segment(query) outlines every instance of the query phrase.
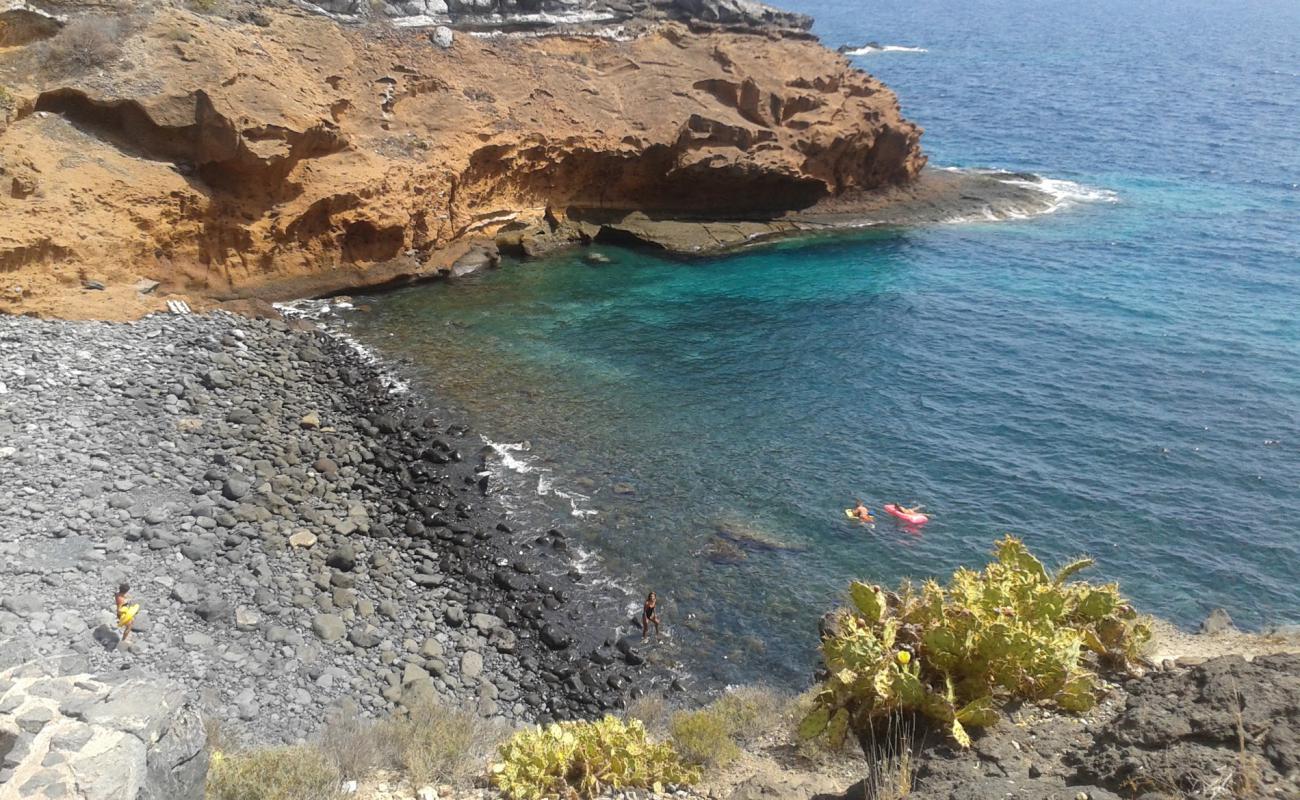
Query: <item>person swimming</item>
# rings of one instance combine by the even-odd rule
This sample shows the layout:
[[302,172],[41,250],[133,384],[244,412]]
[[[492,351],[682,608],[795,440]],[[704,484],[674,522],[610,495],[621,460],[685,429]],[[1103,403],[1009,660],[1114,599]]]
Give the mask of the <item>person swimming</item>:
[[855,501],[856,505],[851,511],[854,516],[859,520],[865,522],[872,522],[873,518],[868,507],[859,499]]
[[136,616],[140,608],[139,604],[128,604],[127,597],[131,586],[124,582],[119,585],[115,599],[117,622],[118,627],[122,629],[121,642],[125,642],[130,634]]
[[643,608],[642,621],[643,642],[648,638],[648,632],[650,624],[653,623],[657,637],[660,633],[660,620],[657,605],[657,597],[655,591],[650,591]]

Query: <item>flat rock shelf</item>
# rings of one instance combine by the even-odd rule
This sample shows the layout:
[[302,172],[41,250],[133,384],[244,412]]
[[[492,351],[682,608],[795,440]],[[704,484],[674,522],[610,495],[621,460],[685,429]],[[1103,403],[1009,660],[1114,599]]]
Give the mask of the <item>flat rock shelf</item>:
[[[569,556],[563,531],[514,531],[494,500],[482,440],[463,426],[432,417],[414,398],[397,392],[364,352],[306,323],[214,315],[152,316],[133,324],[51,322],[0,316],[0,669],[37,658],[66,674],[134,669],[170,680],[251,741],[300,741],[312,735],[334,708],[380,717],[423,695],[474,708],[484,716],[524,722],[598,715],[642,693],[683,688],[673,675],[638,651],[622,602],[590,589]],[[113,595],[124,581],[141,610],[125,644],[114,623]]]

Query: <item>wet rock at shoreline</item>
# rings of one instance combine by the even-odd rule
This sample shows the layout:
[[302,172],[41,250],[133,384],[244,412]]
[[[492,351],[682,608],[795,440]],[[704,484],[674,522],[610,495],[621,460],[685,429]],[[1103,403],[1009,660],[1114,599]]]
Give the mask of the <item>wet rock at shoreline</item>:
[[[586,595],[581,618],[569,610],[580,593],[565,551],[548,545],[564,539],[513,529],[478,488],[478,461],[461,456],[482,447],[473,431],[439,422],[412,397],[390,395],[374,366],[324,332],[275,320],[254,320],[220,314],[147,318],[136,324],[63,323],[0,316],[0,374],[26,376],[7,385],[5,442],[17,455],[0,461],[0,550],[6,560],[0,598],[0,637],[7,653],[73,658],[91,670],[146,669],[178,686],[254,741],[300,741],[316,732],[330,707],[346,698],[369,716],[387,715],[415,691],[520,722],[593,715],[622,706],[626,682],[614,679],[628,665],[590,660],[625,600]],[[114,625],[113,593],[124,580],[142,610],[125,645]],[[644,666],[635,681],[642,688],[665,687],[671,678]],[[594,681],[573,686],[570,676],[590,672]],[[415,688],[399,686],[409,666]],[[302,423],[312,413],[330,426]]]

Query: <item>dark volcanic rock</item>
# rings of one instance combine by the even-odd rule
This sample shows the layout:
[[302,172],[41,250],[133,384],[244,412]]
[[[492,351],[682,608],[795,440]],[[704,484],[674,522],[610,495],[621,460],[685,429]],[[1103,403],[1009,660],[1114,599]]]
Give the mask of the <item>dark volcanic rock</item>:
[[[88,663],[92,672],[141,668],[217,699],[212,710],[252,745],[310,739],[335,704],[348,703],[370,718],[389,715],[416,690],[518,723],[591,715],[622,706],[624,693],[649,691],[666,680],[652,665],[631,672],[621,658],[580,659],[574,653],[596,651],[623,616],[618,592],[574,590],[580,575],[549,543],[564,536],[507,525],[496,495],[480,496],[481,459],[462,459],[460,453],[482,453],[480,437],[462,426],[438,423],[411,394],[391,394],[382,374],[350,345],[303,325],[216,315],[153,316],[135,324],[59,323],[0,316],[0,373],[29,376],[6,395],[0,437],[17,455],[0,458],[0,488],[30,500],[0,504],[0,663],[14,664],[14,653],[51,654],[61,664]],[[99,618],[111,613],[111,597],[88,589],[77,573],[93,574],[101,590],[127,580],[143,610],[127,643]],[[34,713],[22,719],[27,728],[50,723]],[[418,679],[407,687],[398,680],[408,666]],[[328,425],[302,425],[313,414]],[[66,361],[67,373],[45,368]],[[438,465],[421,455],[440,453]]]
[[[1006,721],[974,735],[970,751],[951,748],[941,731],[921,735],[926,745],[917,758],[917,774],[912,797],[922,800],[980,800],[1002,796],[1031,800],[1065,800],[1082,796],[1095,800],[1183,797],[1201,800],[1221,796],[1300,798],[1300,655],[1258,656],[1253,663],[1236,656],[1216,658],[1192,669],[1156,672],[1128,681],[1092,713],[1083,718],[1030,708],[1016,712],[1016,725]],[[1216,794],[1214,787],[1224,787],[1225,794]]]
[[355,569],[357,562],[357,558],[355,550],[350,544],[343,544],[334,550],[327,559],[327,565],[334,568],[345,572],[349,572]]
[[1300,654],[1260,656],[1250,663],[1238,656],[1219,657],[1187,671],[1158,672],[1126,685],[1125,709],[1096,733],[1095,742],[1088,750],[1074,758],[1080,776],[1114,788],[1133,786],[1159,790],[1173,787],[1191,794],[1229,774],[1252,770],[1263,796],[1300,797]]

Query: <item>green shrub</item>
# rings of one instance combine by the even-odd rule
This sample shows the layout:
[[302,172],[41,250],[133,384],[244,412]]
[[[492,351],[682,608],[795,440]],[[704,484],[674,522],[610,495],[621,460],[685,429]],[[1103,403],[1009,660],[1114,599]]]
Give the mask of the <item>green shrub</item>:
[[539,800],[545,798],[574,796],[591,799],[605,791],[639,788],[662,792],[666,784],[689,785],[700,778],[696,770],[683,764],[670,743],[651,743],[642,724],[637,719],[626,723],[608,715],[599,722],[563,722],[517,733],[500,748],[498,761],[490,769],[492,784],[515,800]]
[[213,752],[206,787],[206,800],[329,800],[340,797],[340,777],[337,769],[330,759],[316,749],[304,747],[282,747],[233,753]]
[[829,675],[815,697],[814,707],[800,725],[801,737],[828,736],[833,743],[843,742],[851,731],[861,741],[877,720],[898,712],[919,713],[944,726],[961,746],[970,745],[966,728],[992,725],[999,718],[998,707],[1007,700],[1045,701],[1069,712],[1084,712],[1094,707],[1103,684],[1091,668],[1129,669],[1150,637],[1150,630],[1112,584],[1099,586],[1068,579],[1094,562],[1081,558],[1050,575],[1019,540],[1008,536],[996,545],[996,558],[981,573],[959,568],[945,588],[929,580],[919,592],[906,582],[895,595],[856,581],[850,587],[853,607],[838,612],[824,634],[821,651]]
[[712,707],[689,711],[679,711],[672,716],[669,726],[673,744],[682,757],[691,763],[703,766],[718,767],[728,764],[741,754],[734,737],[735,731],[725,717]]
[[789,700],[776,693],[760,687],[744,687],[729,691],[702,709],[676,712],[670,719],[669,729],[674,745],[686,760],[692,763],[712,767],[724,766],[740,755],[739,743],[751,743],[764,734],[779,728],[791,705]]

